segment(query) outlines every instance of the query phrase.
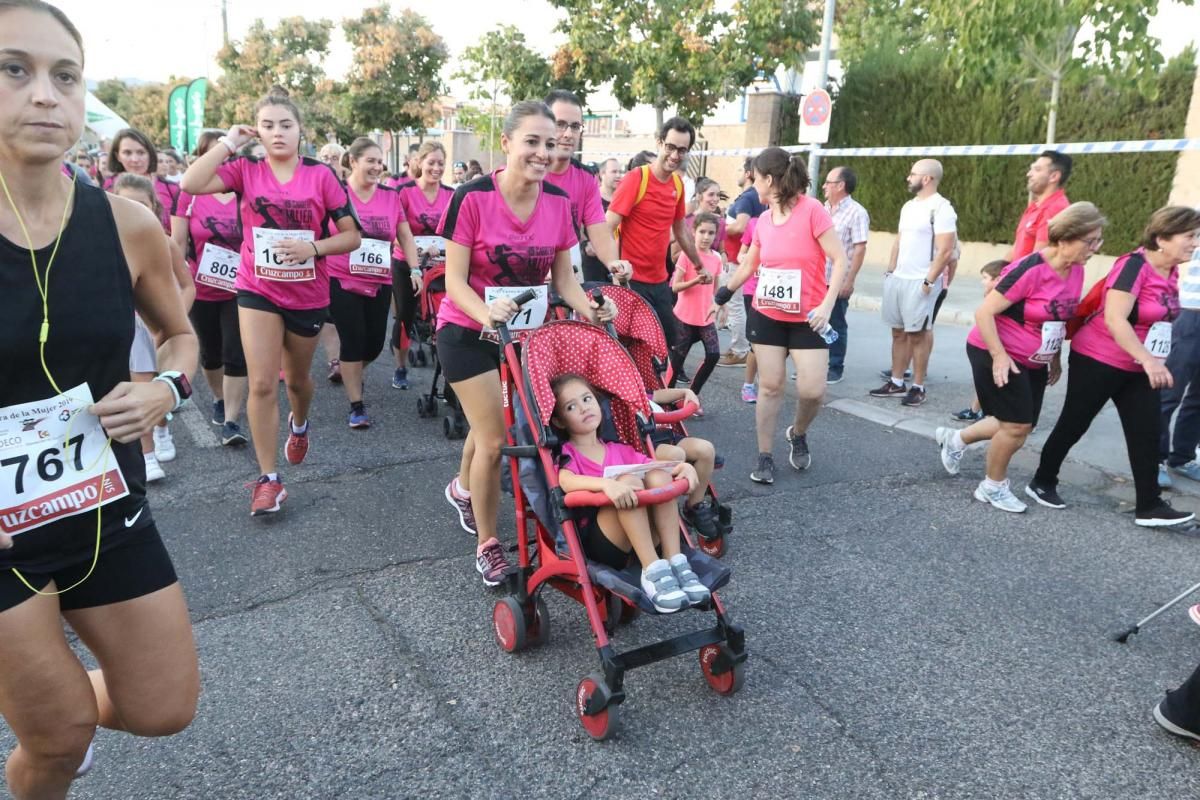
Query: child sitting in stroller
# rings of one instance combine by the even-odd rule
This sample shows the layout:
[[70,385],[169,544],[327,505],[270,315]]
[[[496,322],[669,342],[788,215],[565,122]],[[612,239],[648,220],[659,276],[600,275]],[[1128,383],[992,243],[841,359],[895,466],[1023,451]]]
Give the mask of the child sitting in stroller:
[[[686,478],[692,490],[699,484],[696,471],[688,462],[676,464],[671,470],[653,469],[642,475],[626,474],[614,479],[604,477],[605,467],[645,464],[652,460],[627,444],[602,442],[597,435],[603,416],[600,403],[588,381],[577,375],[565,374],[552,380],[556,404],[552,422],[568,440],[563,446],[559,482],[564,492],[581,491],[605,492],[614,506],[587,510],[577,524],[582,546],[589,559],[623,570],[633,551],[642,566],[641,587],[657,610],[666,614],[709,600],[709,590],[700,582],[680,548],[680,526],[677,506],[673,501],[645,508],[637,506],[636,490],[664,486],[679,477]],[[655,548],[656,536],[662,552],[661,558]]]

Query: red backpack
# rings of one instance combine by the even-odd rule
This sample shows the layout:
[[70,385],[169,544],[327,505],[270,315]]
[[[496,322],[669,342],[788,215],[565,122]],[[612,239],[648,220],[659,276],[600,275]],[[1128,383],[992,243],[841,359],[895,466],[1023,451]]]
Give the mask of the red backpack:
[[1073,315],[1066,323],[1066,336],[1069,340],[1091,317],[1100,312],[1107,282],[1107,276],[1097,281],[1078,305]]

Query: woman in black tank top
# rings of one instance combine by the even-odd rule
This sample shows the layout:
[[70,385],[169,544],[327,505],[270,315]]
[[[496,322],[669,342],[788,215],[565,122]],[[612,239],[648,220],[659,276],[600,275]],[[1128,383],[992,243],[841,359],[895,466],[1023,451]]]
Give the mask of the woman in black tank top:
[[[160,369],[190,374],[196,369],[197,347],[174,279],[161,226],[144,207],[64,176],[61,158],[80,136],[84,114],[83,56],[79,33],[63,14],[40,0],[0,1],[0,643],[0,711],[19,743],[7,762],[8,787],[14,797],[65,797],[71,781],[91,764],[91,740],[97,725],[144,735],[165,735],[183,729],[193,717],[198,691],[198,667],[186,603],[146,502],[144,469],[137,438],[177,405],[176,394],[187,389],[164,379],[135,385],[129,382],[128,359],[135,309],[158,335]],[[64,638],[64,618],[102,666],[88,675]]]

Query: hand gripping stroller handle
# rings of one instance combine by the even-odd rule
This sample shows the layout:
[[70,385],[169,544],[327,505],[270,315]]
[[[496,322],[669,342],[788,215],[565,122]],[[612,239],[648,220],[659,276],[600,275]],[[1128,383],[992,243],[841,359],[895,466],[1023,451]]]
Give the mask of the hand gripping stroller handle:
[[[531,288],[512,298],[511,300],[519,307],[531,301],[537,297],[537,293]],[[507,346],[512,340],[507,324],[499,323],[496,327],[502,346]]]
[[537,297],[537,293],[532,289],[527,289],[526,291],[512,298],[512,300],[517,306],[521,306],[531,301]]
[[[591,300],[596,303],[598,307],[603,307],[606,301],[606,298],[601,288],[596,287],[591,290]],[[617,333],[613,323],[610,321],[602,324],[606,331],[612,338],[617,339]]]
[[685,420],[692,416],[699,408],[697,404],[688,402],[680,408],[671,411],[655,412],[653,415],[653,421],[657,424],[661,425],[672,424]]
[[[673,500],[689,491],[689,484],[686,478],[680,478],[665,486],[656,488],[639,490],[635,493],[638,501],[638,506],[656,505]],[[596,507],[612,506],[612,500],[603,492],[575,491],[564,494],[564,504],[569,508]]]

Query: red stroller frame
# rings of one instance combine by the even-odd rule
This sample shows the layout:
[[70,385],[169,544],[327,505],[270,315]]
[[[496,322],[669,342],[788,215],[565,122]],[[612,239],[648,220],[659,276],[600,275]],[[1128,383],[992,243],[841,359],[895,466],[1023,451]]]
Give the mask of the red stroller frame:
[[[553,452],[559,441],[549,423],[554,404],[549,382],[556,374],[577,372],[611,396],[612,420],[624,441],[652,453],[647,433],[654,428],[644,388],[626,352],[607,333],[588,323],[569,320],[546,323],[517,344],[504,325],[499,328],[503,351],[501,372],[507,440],[501,456],[508,458],[516,507],[518,566],[507,575],[508,595],[495,602],[492,620],[498,644],[509,653],[547,641],[549,614],[539,591],[550,585],[583,604],[597,644],[602,671],[589,674],[576,687],[575,710],[586,731],[595,739],[607,738],[616,727],[618,708],[625,698],[623,683],[625,671],[698,649],[701,670],[710,687],[722,694],[734,694],[743,684],[746,655],[743,629],[729,621],[716,591],[729,580],[729,569],[694,549],[685,527],[681,525],[682,545],[699,577],[713,593],[705,609],[715,612],[716,625],[620,653],[609,640],[618,623],[631,617],[640,602],[653,609],[640,590],[620,581],[623,573],[586,561],[570,508],[606,506],[611,501],[601,492],[563,492],[559,486]],[[566,553],[562,553],[553,533],[537,515],[520,479],[522,459],[535,461],[546,481],[549,510],[565,541]],[[665,487],[637,492],[640,506],[673,501],[687,491],[687,480],[680,479]],[[534,526],[534,541],[530,543],[529,524]]]
[[[443,263],[423,273],[423,287],[419,295],[418,316],[423,319],[429,331],[428,342],[434,363],[434,371],[428,394],[417,395],[417,414],[422,418],[433,418],[439,415],[440,408],[439,399],[444,400],[448,414],[443,420],[443,433],[447,439],[461,439],[466,437],[468,428],[466,418],[449,382],[445,381],[437,351],[436,321],[440,307],[445,297],[445,267]],[[412,354],[410,348],[410,363],[412,363]]]
[[[648,391],[652,392],[666,387],[664,377],[669,367],[669,351],[661,325],[655,312],[641,296],[627,287],[600,283],[586,285],[590,293],[598,291],[614,303],[618,310],[618,316],[612,325],[614,334],[631,357]],[[716,513],[718,536],[706,538],[698,534],[700,550],[719,559],[726,550],[725,537],[733,530],[731,508],[720,503],[714,486],[710,483],[706,491]],[[689,414],[658,416],[660,424],[671,420],[667,427],[676,438],[687,437],[688,433],[682,422]]]

